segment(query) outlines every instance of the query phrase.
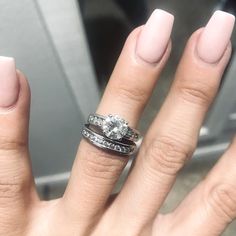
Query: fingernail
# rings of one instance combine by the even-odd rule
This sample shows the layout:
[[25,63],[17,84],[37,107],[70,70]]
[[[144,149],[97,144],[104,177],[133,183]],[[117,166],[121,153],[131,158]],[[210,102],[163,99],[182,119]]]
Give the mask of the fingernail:
[[7,57],[0,57],[0,107],[5,108],[12,106],[17,100],[19,91],[19,82],[16,74],[15,61],[13,58]]
[[157,9],[151,14],[151,15],[147,22],[143,28],[139,36],[137,43],[136,54],[144,60],[150,63],[155,63],[159,61],[162,57],[165,51],[169,41],[173,25],[174,20],[174,16],[171,14],[163,10]]
[[223,55],[230,41],[230,40],[234,26],[235,18],[235,16],[231,14],[221,11],[216,11],[212,16],[203,31],[199,39],[197,47],[197,52],[200,58],[206,62],[209,63],[215,63],[219,61]]

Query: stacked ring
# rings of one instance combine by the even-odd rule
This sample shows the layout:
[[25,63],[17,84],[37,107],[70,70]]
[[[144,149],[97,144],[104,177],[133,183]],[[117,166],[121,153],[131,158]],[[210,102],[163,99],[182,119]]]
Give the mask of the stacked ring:
[[116,115],[112,115],[104,116],[96,114],[91,114],[88,118],[88,123],[84,125],[82,132],[83,137],[91,143],[97,147],[120,155],[126,155],[128,156],[133,154],[138,150],[137,144],[142,138],[138,131],[128,126],[128,122],[121,118]]

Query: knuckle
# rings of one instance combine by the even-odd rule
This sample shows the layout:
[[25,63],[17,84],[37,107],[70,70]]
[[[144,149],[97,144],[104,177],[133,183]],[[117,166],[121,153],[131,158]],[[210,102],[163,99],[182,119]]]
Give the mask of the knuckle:
[[19,140],[11,138],[6,137],[4,136],[0,136],[0,151],[17,151],[25,149],[27,147],[27,143],[23,140]]
[[173,176],[176,175],[178,171],[182,168],[189,157],[190,157],[192,153],[194,148],[193,148],[189,145],[185,145],[179,141],[173,139],[169,137],[160,137],[162,138],[157,138],[150,143],[145,149],[146,150],[144,156],[146,159],[145,163],[147,163],[151,170],[153,170],[156,172],[164,174]]
[[83,149],[82,153],[83,171],[87,177],[98,180],[99,179],[110,181],[116,181],[125,164],[127,163],[127,159],[122,157],[118,157],[111,154],[105,152],[97,148],[90,145],[85,144],[82,149]]
[[114,92],[117,96],[119,100],[120,99],[122,103],[127,103],[127,101],[130,101],[138,104],[142,103],[141,104],[145,102],[147,98],[147,93],[145,90],[138,86],[136,86],[133,84],[132,84],[128,86],[126,82],[125,84],[122,85],[122,84],[117,85],[114,89]]
[[209,86],[208,86],[205,84],[200,84],[195,82],[190,85],[180,85],[179,87],[179,91],[180,95],[183,99],[185,101],[189,102],[193,104],[202,105],[207,105],[211,103],[213,97],[213,93],[214,89]]
[[[13,182],[3,183],[0,182],[0,200],[13,199],[18,197],[19,195],[23,190],[23,186],[22,184]],[[0,202],[1,204],[1,200]]]
[[236,217],[236,191],[232,185],[226,184],[217,184],[219,185],[213,187],[209,193],[206,202],[208,211],[212,212],[217,215],[220,219],[223,219],[230,222]]

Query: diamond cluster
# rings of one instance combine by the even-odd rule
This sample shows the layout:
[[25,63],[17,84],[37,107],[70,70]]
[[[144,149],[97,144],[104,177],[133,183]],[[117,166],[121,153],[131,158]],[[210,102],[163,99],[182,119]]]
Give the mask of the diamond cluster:
[[134,141],[138,141],[139,137],[139,134],[131,129],[132,128],[129,128],[128,124],[124,119],[120,118],[117,116],[110,115],[106,117],[105,118],[94,115],[90,115],[88,120],[89,124],[91,124],[97,126],[101,128],[104,135],[108,138],[114,140],[120,140],[123,138],[127,138]]
[[131,139],[132,140],[136,141],[140,138],[139,137],[138,133],[136,133],[133,131],[131,130],[133,129],[128,129],[128,131],[126,135],[126,137]]
[[134,151],[134,147],[130,146],[130,147],[123,145],[119,144],[115,144],[108,141],[104,139],[104,138],[97,135],[95,135],[84,129],[82,132],[82,133],[85,137],[91,141],[91,142],[101,144],[99,145],[109,149],[113,151],[118,151],[124,154],[129,154]]
[[103,122],[104,119],[96,116],[90,115],[89,118],[89,123],[97,126],[102,126]]

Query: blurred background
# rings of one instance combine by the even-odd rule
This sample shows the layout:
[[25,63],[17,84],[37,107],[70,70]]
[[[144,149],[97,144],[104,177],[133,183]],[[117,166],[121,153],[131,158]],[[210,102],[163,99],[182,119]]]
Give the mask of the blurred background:
[[[1,16],[0,27],[0,54],[6,56],[15,56],[18,68],[25,72],[29,80],[32,92],[31,120],[30,125],[30,146],[34,173],[38,190],[43,199],[51,199],[62,195],[68,179],[78,144],[81,138],[81,129],[88,114],[94,112],[126,38],[131,30],[144,23],[152,11],[156,8],[161,8],[170,12],[175,15],[175,23],[172,36],[173,48],[171,57],[138,126],[144,134],[157,113],[167,93],[173,78],[175,70],[187,39],[193,31],[205,25],[214,10],[221,9],[235,14],[236,4],[235,0],[72,0],[28,0],[14,1],[0,0],[0,12]],[[184,196],[203,178],[227,147],[236,128],[236,58],[233,52],[230,64],[225,73],[218,96],[211,108],[200,133],[199,143],[191,161],[185,167],[178,176],[175,186],[163,206],[162,211],[167,212],[175,208]],[[236,223],[232,223],[223,235],[228,236],[234,236],[236,231]],[[117,185],[115,191],[120,188],[127,172],[127,166]],[[234,48],[236,33],[234,32],[232,42]]]

